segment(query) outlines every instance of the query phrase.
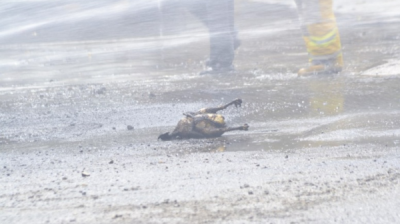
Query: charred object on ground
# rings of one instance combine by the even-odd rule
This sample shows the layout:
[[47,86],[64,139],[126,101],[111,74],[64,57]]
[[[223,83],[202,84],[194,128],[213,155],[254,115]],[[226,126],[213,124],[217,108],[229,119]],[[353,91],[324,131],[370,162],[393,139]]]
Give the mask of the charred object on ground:
[[219,107],[211,108],[204,108],[196,112],[188,112],[184,113],[185,117],[180,120],[172,133],[167,132],[167,133],[162,134],[157,138],[164,141],[178,139],[203,138],[212,138],[219,137],[226,132],[232,131],[239,130],[247,131],[249,127],[246,123],[242,126],[234,127],[227,127],[223,116],[217,113],[218,111],[223,110],[232,105],[239,106],[240,107],[242,103],[242,99],[237,99],[227,104]]

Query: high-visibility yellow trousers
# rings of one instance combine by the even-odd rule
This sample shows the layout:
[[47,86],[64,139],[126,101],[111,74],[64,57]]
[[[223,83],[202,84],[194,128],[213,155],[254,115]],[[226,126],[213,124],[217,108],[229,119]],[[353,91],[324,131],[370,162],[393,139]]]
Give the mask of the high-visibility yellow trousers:
[[309,56],[311,62],[320,61],[333,61],[338,66],[343,66],[343,61],[341,49],[341,44],[339,31],[336,22],[335,16],[333,12],[333,4],[332,0],[295,0],[298,8],[303,36]]

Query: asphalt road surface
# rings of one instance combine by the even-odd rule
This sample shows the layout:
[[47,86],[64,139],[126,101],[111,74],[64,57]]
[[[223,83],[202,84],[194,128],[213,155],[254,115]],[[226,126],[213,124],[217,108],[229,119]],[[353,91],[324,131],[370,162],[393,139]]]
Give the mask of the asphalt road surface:
[[[4,17],[0,34],[0,223],[400,223],[400,36],[398,32],[400,4],[394,1],[335,1],[335,7],[342,39],[345,62],[344,71],[336,75],[299,78],[296,74],[297,69],[307,65],[307,56],[303,45],[293,2],[261,1],[236,1],[236,20],[242,44],[235,54],[235,73],[199,76],[209,51],[206,28],[184,9],[164,7],[161,18],[157,1],[127,1],[60,4],[49,1],[12,1],[2,3]],[[197,139],[165,142],[157,141],[158,135],[172,130],[184,112],[226,103],[236,98],[244,100],[241,108],[232,107],[221,112],[230,126],[249,124],[249,132],[229,132],[219,138],[201,140]]]

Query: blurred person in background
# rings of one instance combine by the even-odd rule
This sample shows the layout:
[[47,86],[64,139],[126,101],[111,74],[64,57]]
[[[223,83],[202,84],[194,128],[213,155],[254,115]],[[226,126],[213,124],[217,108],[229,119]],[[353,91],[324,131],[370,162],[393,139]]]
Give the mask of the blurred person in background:
[[335,16],[333,12],[333,0],[295,0],[297,6],[300,19],[303,36],[309,57],[309,66],[305,68],[301,68],[298,72],[299,77],[300,76],[315,74],[328,74],[337,73],[341,71],[343,67],[343,58],[341,50],[341,44],[339,32],[336,22]]
[[234,19],[234,0],[186,0],[181,2],[194,15],[207,27],[210,35],[210,53],[209,58],[206,62],[207,70],[200,73],[201,74],[209,74],[224,73],[233,71],[234,51],[240,46],[240,42],[237,36],[237,31],[235,30]]

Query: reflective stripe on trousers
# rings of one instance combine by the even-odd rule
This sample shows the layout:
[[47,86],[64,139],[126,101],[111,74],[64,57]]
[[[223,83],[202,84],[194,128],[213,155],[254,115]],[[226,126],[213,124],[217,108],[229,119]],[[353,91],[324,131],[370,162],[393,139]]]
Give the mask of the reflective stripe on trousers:
[[303,36],[310,58],[311,59],[326,60],[331,58],[335,58],[339,55],[341,55],[341,48],[340,35],[336,24],[336,20],[333,11],[333,4],[332,0],[295,0],[298,10]]

